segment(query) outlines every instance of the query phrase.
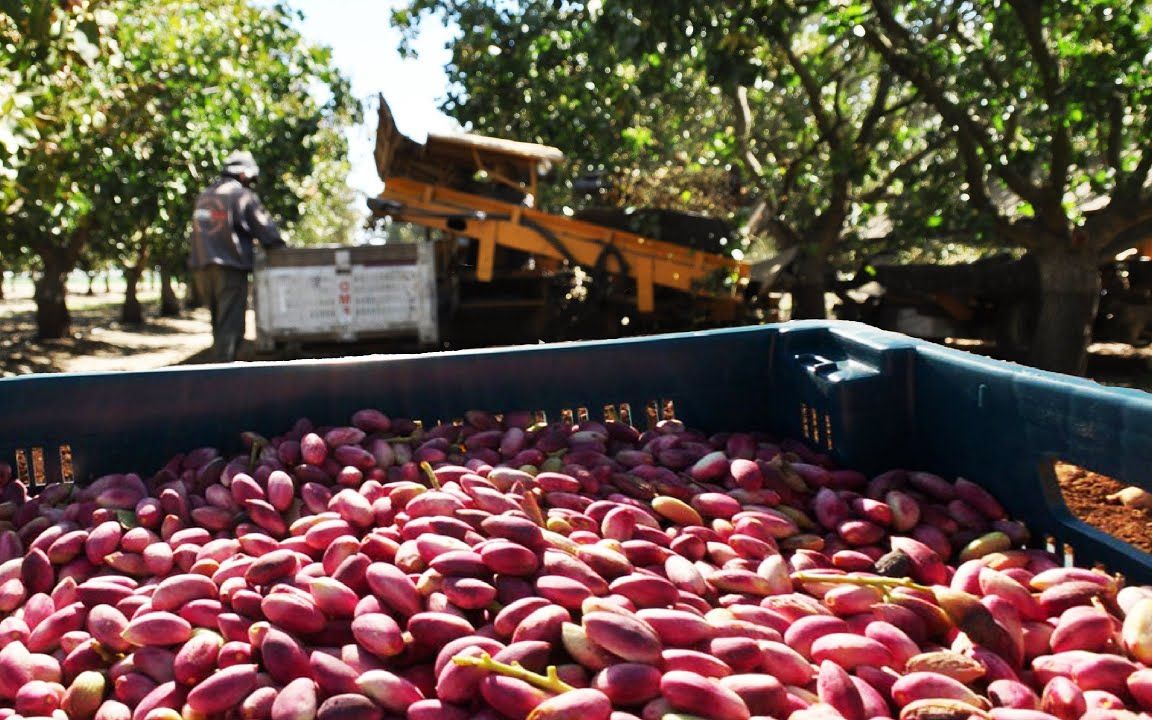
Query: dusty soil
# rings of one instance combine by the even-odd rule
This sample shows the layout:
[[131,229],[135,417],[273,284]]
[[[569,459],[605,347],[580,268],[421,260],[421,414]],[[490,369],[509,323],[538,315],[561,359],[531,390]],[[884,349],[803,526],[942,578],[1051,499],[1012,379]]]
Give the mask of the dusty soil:
[[1058,478],[1065,502],[1076,517],[1146,552],[1152,553],[1152,513],[1146,510],[1122,505],[1117,501],[1110,500],[1106,497],[1122,489],[1125,485],[1112,479],[1069,464],[1059,463],[1056,469]]
[[[179,318],[159,318],[156,292],[141,292],[145,321],[139,325],[127,325],[118,321],[123,295],[116,292],[89,295],[79,292],[68,297],[73,319],[72,337],[53,341],[40,341],[35,338],[34,305],[26,293],[0,301],[0,376],[63,372],[107,372],[148,369],[205,362],[212,337],[207,309],[185,310]],[[1076,516],[1148,552],[1152,552],[1152,513],[1122,506],[1105,498],[1123,487],[1119,482],[1069,465],[1057,469],[1066,502]],[[1152,390],[1152,350],[1113,344],[1092,346],[1089,374],[1100,382]],[[305,348],[310,357],[329,357],[352,353],[379,352],[379,348],[341,346]],[[255,320],[250,311],[247,325],[249,342],[255,337]],[[241,359],[256,359],[251,341],[241,352]]]
[[124,295],[117,293],[69,296],[69,306],[72,317],[72,335],[58,340],[38,340],[35,333],[34,304],[25,296],[0,301],[0,376],[63,372],[96,372],[152,369],[201,361],[212,340],[207,309],[186,312],[179,318],[158,317],[158,301],[154,293],[143,293],[141,297],[145,318],[141,325],[127,325],[118,320]]

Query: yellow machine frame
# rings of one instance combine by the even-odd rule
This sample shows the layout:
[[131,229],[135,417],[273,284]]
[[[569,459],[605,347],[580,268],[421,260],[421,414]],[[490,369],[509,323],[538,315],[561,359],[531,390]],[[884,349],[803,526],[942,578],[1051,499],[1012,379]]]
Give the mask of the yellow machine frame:
[[[562,261],[569,259],[589,268],[600,261],[607,247],[613,248],[625,259],[627,275],[635,281],[637,290],[637,308],[641,313],[655,310],[655,285],[692,293],[711,295],[703,287],[702,282],[719,274],[747,278],[748,266],[729,258],[578,220],[402,177],[390,177],[379,199],[387,204],[387,212],[393,219],[476,239],[479,245],[476,275],[479,281],[492,281],[496,247],[500,246]],[[538,228],[552,234],[566,253],[548,241]]]
[[[612,270],[635,281],[637,309],[643,314],[655,311],[657,286],[678,290],[711,301],[713,315],[729,315],[724,306],[740,304],[736,292],[749,278],[750,266],[730,257],[542,211],[528,206],[537,199],[538,178],[565,159],[561,151],[549,146],[462,133],[429,133],[425,143],[414,142],[399,131],[387,103],[380,97],[375,159],[385,190],[370,204],[376,214],[478,241],[476,280],[489,283],[494,279],[497,247],[529,253],[548,266],[570,262],[582,267]],[[525,203],[510,202],[474,192],[473,179],[477,174],[528,199]],[[717,277],[734,279],[728,292],[717,291]]]

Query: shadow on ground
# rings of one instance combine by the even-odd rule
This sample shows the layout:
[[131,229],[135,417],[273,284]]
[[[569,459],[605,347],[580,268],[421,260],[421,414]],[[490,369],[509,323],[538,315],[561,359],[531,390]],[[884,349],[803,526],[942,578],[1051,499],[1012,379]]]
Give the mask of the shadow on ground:
[[138,324],[120,323],[122,298],[111,296],[70,296],[71,333],[62,339],[42,340],[37,337],[34,308],[26,297],[0,301],[0,375],[9,376],[39,373],[106,371],[155,368],[174,364],[206,347],[211,341],[205,310],[186,312],[179,317],[159,317],[157,301],[142,301],[144,321]]

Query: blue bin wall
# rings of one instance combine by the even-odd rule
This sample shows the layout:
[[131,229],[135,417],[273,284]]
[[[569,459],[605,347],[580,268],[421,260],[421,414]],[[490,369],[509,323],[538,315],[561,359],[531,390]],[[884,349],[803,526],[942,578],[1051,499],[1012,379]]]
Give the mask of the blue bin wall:
[[1078,562],[1096,562],[1152,582],[1152,558],[1070,517],[1047,470],[1057,458],[1152,489],[1152,396],[982,358],[854,323],[813,321],[633,339],[421,355],[179,368],[135,373],[30,376],[0,380],[0,460],[41,449],[47,480],[59,478],[58,447],[68,445],[77,482],[118,471],[154,472],[174,453],[205,445],[236,452],[241,430],[278,434],[303,415],[320,424],[344,423],[353,411],[367,406],[429,422],[454,419],[469,409],[544,410],[553,418],[563,409],[586,408],[599,418],[605,405],[629,404],[638,425],[649,401],[672,401],[678,418],[705,430],[763,429],[803,439],[849,466],[872,472],[897,467],[926,469],[948,476],[962,475],[987,487],[1038,536],[1052,535],[1073,545]]

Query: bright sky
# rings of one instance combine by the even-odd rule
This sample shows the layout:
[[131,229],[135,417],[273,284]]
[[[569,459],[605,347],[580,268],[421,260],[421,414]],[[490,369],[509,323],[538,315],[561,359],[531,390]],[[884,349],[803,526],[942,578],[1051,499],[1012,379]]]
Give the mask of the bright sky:
[[374,195],[380,191],[381,183],[376,173],[372,154],[375,140],[375,104],[368,105],[369,100],[382,92],[390,107],[400,130],[414,139],[422,141],[429,130],[449,130],[457,124],[438,110],[439,102],[446,93],[448,83],[444,68],[451,56],[444,44],[453,36],[450,29],[434,21],[424,21],[416,47],[419,59],[402,59],[399,54],[400,32],[390,24],[390,12],[404,0],[289,0],[289,5],[306,15],[300,30],[313,43],[332,48],[335,63],[351,81],[354,94],[369,108],[363,125],[352,130],[349,137],[352,169],[350,181],[355,190]]

